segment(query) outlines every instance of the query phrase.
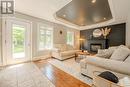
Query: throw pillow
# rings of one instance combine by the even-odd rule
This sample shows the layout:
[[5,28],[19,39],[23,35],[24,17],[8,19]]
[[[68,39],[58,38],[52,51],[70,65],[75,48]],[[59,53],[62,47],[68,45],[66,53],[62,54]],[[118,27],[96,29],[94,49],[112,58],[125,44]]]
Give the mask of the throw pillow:
[[97,76],[99,76],[112,82],[117,83],[119,82],[118,77],[112,73],[108,71],[104,71],[106,72],[102,72],[102,73]]
[[113,52],[120,46],[111,46],[113,47],[109,47],[109,51],[111,54],[112,56]]
[[128,48],[125,46],[119,46],[114,52],[111,57],[110,59],[121,61],[123,61],[130,55],[130,51],[129,48]]
[[98,57],[105,58],[109,59],[112,54],[110,50],[108,49],[103,49],[105,50],[99,49],[97,54],[95,55]]

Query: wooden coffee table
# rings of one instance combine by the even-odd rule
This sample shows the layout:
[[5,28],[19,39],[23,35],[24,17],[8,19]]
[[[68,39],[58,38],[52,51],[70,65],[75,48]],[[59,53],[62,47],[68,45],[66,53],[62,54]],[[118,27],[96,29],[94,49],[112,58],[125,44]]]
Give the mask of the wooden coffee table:
[[92,55],[88,52],[84,52],[80,51],[78,52],[76,52],[75,55],[75,61],[78,57],[79,58],[81,59],[86,58],[86,56],[88,56]]

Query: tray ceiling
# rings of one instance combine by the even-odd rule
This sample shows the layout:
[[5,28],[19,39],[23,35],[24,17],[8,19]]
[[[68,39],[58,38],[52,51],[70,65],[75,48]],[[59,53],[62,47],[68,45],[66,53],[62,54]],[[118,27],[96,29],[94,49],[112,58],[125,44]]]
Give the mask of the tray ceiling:
[[[108,16],[104,15],[107,17],[108,18],[103,18],[103,16],[105,16],[101,14],[92,14],[92,18],[90,14],[90,16],[89,20],[98,20],[97,16],[98,17],[99,16],[99,19],[104,19],[109,20],[109,22],[105,22],[99,23],[98,22],[95,24],[90,25],[86,26],[82,26],[82,27],[74,25],[65,21],[61,21],[60,19],[60,21],[56,18],[55,17],[56,13],[62,9],[67,6],[67,4],[71,3],[72,0],[19,0],[15,0],[15,9],[18,13],[19,12],[36,17],[47,20],[53,22],[57,23],[62,24],[69,27],[81,30],[83,29],[87,29],[97,27],[104,26],[106,25],[120,23],[125,22],[127,21],[127,17],[129,9],[130,0],[108,0],[110,6],[111,12],[111,13],[113,17],[112,21],[108,19],[112,18],[111,17],[111,15],[106,15]],[[68,10],[71,12],[68,14],[72,15],[76,12],[72,10]],[[98,7],[102,8],[104,7],[104,4],[103,3],[102,5]],[[96,2],[101,1],[103,0],[96,0]],[[83,21],[83,18],[81,18],[80,21]],[[90,24],[91,24],[92,21],[89,21]],[[93,1],[91,0],[85,0],[88,1]],[[81,12],[82,15],[85,13]],[[95,16],[93,15],[96,15],[96,18],[94,18]],[[96,13],[96,11],[93,11],[93,13],[95,12]],[[85,9],[81,9],[81,11],[83,10]],[[85,22],[86,24],[89,22]],[[92,4],[95,6],[97,5]],[[105,14],[107,13],[102,13]],[[67,18],[66,20],[68,21]],[[78,0],[80,1],[82,0]],[[89,11],[88,9],[87,11]],[[85,15],[87,15],[86,13]],[[74,17],[73,15],[72,17]],[[101,16],[102,18],[100,18]],[[63,19],[62,17],[61,19]],[[76,20],[78,20],[77,18]],[[82,25],[84,25],[83,23]],[[76,0],[73,0],[74,1]]]
[[69,4],[65,6],[57,12],[56,11],[56,16],[65,20],[72,23],[77,25],[80,26],[92,25],[93,24],[99,23],[110,20],[111,18],[112,20],[112,15],[109,5],[108,0],[73,0],[73,1],[69,3]]

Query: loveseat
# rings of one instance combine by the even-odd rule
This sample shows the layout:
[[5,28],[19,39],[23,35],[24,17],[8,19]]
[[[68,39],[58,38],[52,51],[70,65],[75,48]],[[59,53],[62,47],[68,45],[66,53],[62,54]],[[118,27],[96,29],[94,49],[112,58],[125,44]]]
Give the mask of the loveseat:
[[73,46],[66,44],[55,44],[53,49],[52,52],[52,57],[60,60],[65,60],[66,59],[75,57],[75,53],[80,50],[76,50]]
[[87,76],[93,78],[93,72],[96,71],[101,72],[106,71],[110,71],[112,72],[120,78],[125,77],[123,76],[127,76],[130,77],[130,50],[125,46],[120,46],[118,47],[114,47],[114,48],[112,47],[108,49],[104,50],[99,50],[98,54],[94,56],[88,56],[84,59],[80,61],[81,72],[82,74]]

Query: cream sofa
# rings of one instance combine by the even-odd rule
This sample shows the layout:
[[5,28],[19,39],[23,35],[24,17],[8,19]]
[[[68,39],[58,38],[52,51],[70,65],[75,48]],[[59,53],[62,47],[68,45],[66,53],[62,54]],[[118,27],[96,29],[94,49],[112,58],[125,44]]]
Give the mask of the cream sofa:
[[53,49],[52,52],[52,57],[60,60],[64,60],[70,58],[75,57],[75,53],[80,50],[76,50],[73,46],[65,44],[55,44]]
[[[94,71],[102,72],[105,71],[110,71],[112,72],[120,78],[125,77],[123,76],[127,76],[130,77],[130,50],[127,49],[127,51],[119,49],[115,49],[112,54],[110,58],[106,58],[95,56],[88,56],[84,59],[80,61],[81,72],[82,74],[92,78],[94,77],[93,74]],[[121,56],[122,58],[124,60],[121,60]],[[114,58],[115,55],[115,60]]]

